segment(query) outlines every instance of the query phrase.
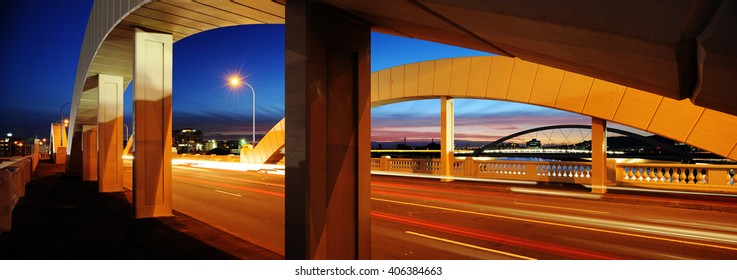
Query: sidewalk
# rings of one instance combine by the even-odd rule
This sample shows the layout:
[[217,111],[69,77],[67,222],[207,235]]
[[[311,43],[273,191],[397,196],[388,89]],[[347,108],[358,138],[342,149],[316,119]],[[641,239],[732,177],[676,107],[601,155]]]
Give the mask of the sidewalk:
[[41,162],[27,188],[26,196],[20,200],[13,213],[12,231],[0,234],[0,259],[25,260],[30,259],[95,260],[183,259],[204,260],[253,259],[284,259],[281,255],[257,246],[176,211],[174,217],[139,219],[133,219],[130,205],[124,193],[97,193],[97,182],[82,182],[80,178],[63,175],[63,166]]

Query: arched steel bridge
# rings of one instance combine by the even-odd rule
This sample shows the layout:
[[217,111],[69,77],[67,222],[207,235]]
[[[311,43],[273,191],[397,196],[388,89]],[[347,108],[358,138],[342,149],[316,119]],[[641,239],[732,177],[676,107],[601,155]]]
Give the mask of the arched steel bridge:
[[[557,129],[591,129],[591,125],[566,124],[564,125],[557,125],[538,127],[517,132],[501,138],[494,141],[476,150],[473,154],[475,156],[483,155],[484,151],[489,149],[516,137],[534,132]],[[608,127],[607,130],[608,131],[624,135],[652,145],[659,146],[682,157],[687,156],[686,152],[676,148],[670,144],[652,139],[629,131]]]

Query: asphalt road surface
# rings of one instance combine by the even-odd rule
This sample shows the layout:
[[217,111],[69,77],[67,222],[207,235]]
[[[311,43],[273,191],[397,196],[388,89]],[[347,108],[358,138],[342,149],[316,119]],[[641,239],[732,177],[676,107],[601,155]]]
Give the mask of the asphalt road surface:
[[[372,258],[377,259],[737,259],[737,214],[705,210],[697,210],[607,202],[583,191],[571,192],[580,196],[574,198],[555,195],[530,194],[539,190],[540,186],[511,186],[462,182],[440,183],[435,180],[374,176],[372,183]],[[264,173],[205,169],[191,166],[175,165],[173,169],[173,207],[177,210],[277,253],[284,254],[284,176]],[[130,166],[127,167],[126,186],[130,186]]]

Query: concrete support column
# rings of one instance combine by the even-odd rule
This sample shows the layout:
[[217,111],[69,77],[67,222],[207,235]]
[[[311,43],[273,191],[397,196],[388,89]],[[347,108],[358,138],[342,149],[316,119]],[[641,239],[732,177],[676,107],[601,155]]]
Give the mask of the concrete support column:
[[88,126],[83,126],[82,141],[82,160],[83,164],[82,173],[82,181],[98,181],[98,130],[96,126]]
[[51,142],[50,144],[52,148],[52,152],[54,155],[54,159],[56,164],[66,164],[66,154],[62,155],[61,158],[57,155],[63,153],[59,151],[59,147],[64,147],[65,152],[68,145],[68,141],[66,133],[66,129],[64,127],[62,123],[53,123],[51,128],[52,136]]
[[123,134],[123,94],[124,90],[123,77],[100,74],[98,77],[98,111],[99,155],[99,182],[98,184],[100,192],[118,192],[123,191],[123,161],[122,157],[123,147],[122,140]]
[[133,168],[133,192],[134,216],[138,218],[172,216],[171,169],[172,121],[172,35],[147,32],[136,28],[134,43],[134,74],[133,128],[135,137]]
[[65,174],[72,176],[82,176],[83,165],[82,144],[82,131],[74,131],[73,133],[72,142],[67,145],[68,155],[66,162],[66,167]]
[[32,154],[32,171],[35,172],[36,168],[37,168],[40,157],[40,151],[41,143],[39,139],[34,139],[34,144]]
[[592,164],[591,181],[592,189],[592,193],[606,193],[607,171],[607,156],[606,151],[607,147],[606,134],[607,121],[599,118],[592,117],[592,126],[591,130],[592,136],[591,144]]
[[440,101],[441,109],[440,117],[441,135],[441,150],[440,154],[441,160],[441,164],[440,169],[442,177],[441,181],[446,182],[454,181],[453,177],[454,149],[454,102],[453,98],[447,97],[441,97]]
[[287,259],[370,259],[371,244],[370,213],[370,26],[341,11],[332,10],[307,1],[290,1],[286,6],[286,150],[290,152],[286,159],[286,219],[285,254]]
[[56,148],[57,153],[55,156],[55,164],[66,164],[66,157],[67,159],[66,151],[66,147],[61,147],[61,146]]

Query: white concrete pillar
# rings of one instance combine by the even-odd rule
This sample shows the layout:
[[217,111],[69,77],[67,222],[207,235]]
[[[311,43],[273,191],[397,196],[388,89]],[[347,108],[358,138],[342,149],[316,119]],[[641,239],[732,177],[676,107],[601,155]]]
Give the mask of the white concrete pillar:
[[98,181],[98,130],[96,126],[84,125],[82,135],[82,181]]
[[447,182],[454,181],[453,177],[454,149],[454,100],[450,97],[441,97],[440,101],[441,109],[440,119],[441,133],[441,150],[440,154],[441,160],[441,164],[440,169],[442,178],[441,181]]
[[136,28],[134,44],[134,74],[133,127],[135,138],[133,168],[133,191],[134,213],[136,218],[172,216],[171,169],[172,123],[172,35],[147,32]]
[[99,150],[99,180],[98,184],[100,192],[118,192],[123,191],[123,161],[122,157],[123,147],[123,132],[123,94],[124,90],[123,77],[99,74],[98,79],[98,128]]
[[607,137],[606,133],[607,121],[599,118],[592,117],[592,123],[591,134],[592,132],[591,149],[592,160],[591,164],[592,172],[591,179],[592,193],[606,193],[607,171],[607,156],[606,152],[607,148]]

